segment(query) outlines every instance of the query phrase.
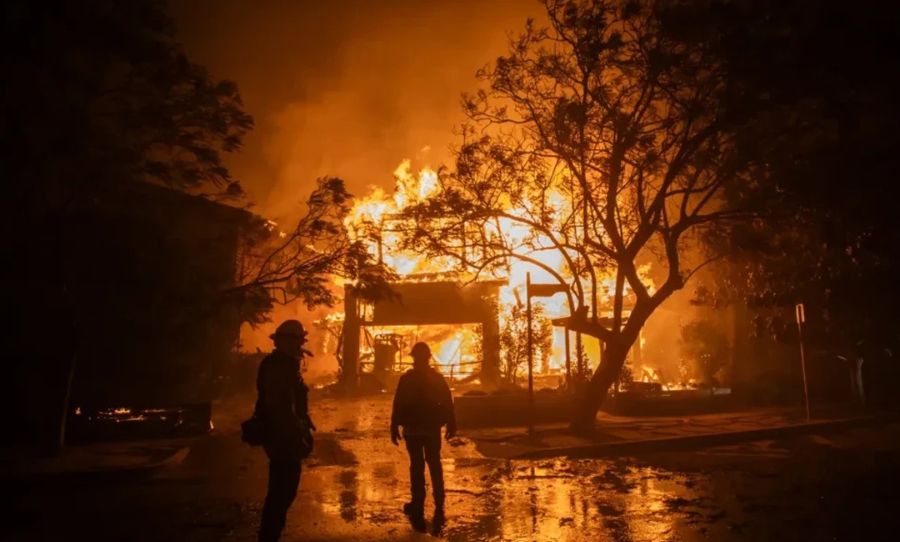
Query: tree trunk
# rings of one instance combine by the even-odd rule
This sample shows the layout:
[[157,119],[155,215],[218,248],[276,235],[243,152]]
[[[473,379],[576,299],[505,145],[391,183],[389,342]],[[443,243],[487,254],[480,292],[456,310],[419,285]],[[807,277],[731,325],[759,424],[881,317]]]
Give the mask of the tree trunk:
[[[599,366],[577,399],[570,428],[577,433],[588,433],[593,429],[596,413],[605,401],[611,386],[618,378],[624,365],[630,349],[638,339],[641,329],[655,308],[672,292],[663,287],[657,294],[658,297],[638,301],[631,310],[626,324],[618,331],[613,331],[612,336],[608,336],[603,347],[603,355]],[[586,329],[590,334],[591,325],[581,320],[573,319],[570,325],[573,329]],[[601,334],[591,334],[599,339]]]
[[609,390],[618,377],[625,362],[630,346],[630,342],[619,336],[616,340],[607,342],[603,358],[599,366],[586,386],[576,404],[574,415],[570,428],[577,433],[589,432],[593,428],[597,411],[605,401]]

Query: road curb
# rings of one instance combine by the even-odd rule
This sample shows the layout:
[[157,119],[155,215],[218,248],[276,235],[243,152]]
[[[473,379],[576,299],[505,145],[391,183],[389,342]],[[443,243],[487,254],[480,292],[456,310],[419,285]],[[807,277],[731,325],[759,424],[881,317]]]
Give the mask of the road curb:
[[750,430],[636,440],[599,443],[575,446],[538,449],[513,454],[509,459],[542,459],[558,457],[582,458],[638,454],[652,452],[692,449],[789,436],[822,433],[878,424],[898,420],[900,415],[877,415],[795,424]]
[[78,470],[21,473],[7,472],[0,474],[0,480],[4,483],[29,483],[27,484],[54,482],[104,481],[108,482],[139,478],[148,476],[160,469],[178,466],[186,459],[190,452],[190,445],[177,447],[171,454],[162,459],[141,464],[118,468],[117,467],[97,468]]

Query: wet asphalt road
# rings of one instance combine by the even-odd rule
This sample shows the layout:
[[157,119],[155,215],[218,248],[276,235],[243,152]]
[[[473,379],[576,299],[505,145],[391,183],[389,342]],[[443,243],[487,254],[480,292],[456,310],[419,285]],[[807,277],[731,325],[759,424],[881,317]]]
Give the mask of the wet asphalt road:
[[[572,541],[819,540],[900,540],[900,424],[850,431],[826,437],[809,436],[777,441],[763,441],[691,452],[662,452],[637,458],[519,461],[483,458],[465,438],[444,448],[448,522],[439,537],[451,541]],[[182,465],[135,479],[25,485],[11,488],[16,503],[7,507],[10,517],[3,522],[3,540],[118,540],[253,541],[265,488],[266,464],[263,452],[240,443],[236,425],[251,406],[235,403],[218,411],[216,432],[193,442],[191,453]],[[387,437],[387,399],[327,400],[314,401],[314,418],[319,428],[315,455],[305,463],[299,496],[290,513],[284,540],[348,541],[353,540],[428,540],[432,536],[412,532],[400,510],[407,497],[407,469],[404,451],[391,445]]]

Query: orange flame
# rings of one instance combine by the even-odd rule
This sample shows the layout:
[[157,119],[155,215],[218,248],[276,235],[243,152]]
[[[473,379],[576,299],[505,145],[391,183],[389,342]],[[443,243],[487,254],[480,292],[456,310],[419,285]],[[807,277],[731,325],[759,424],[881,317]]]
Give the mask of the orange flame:
[[[437,171],[425,166],[415,176],[408,159],[401,162],[394,172],[394,190],[390,194],[378,187],[371,187],[368,195],[356,202],[344,224],[351,239],[362,241],[371,255],[390,267],[404,280],[416,280],[417,275],[426,274],[431,278],[437,275],[462,279],[455,262],[441,258],[430,258],[423,255],[399,249],[403,233],[391,225],[392,219],[409,206],[425,202],[440,191],[440,182]],[[500,288],[499,317],[501,325],[507,322],[518,299],[524,300],[526,277],[529,272],[533,283],[558,282],[555,274],[567,280],[572,279],[572,272],[568,267],[564,255],[558,250],[532,250],[524,255],[541,263],[553,272],[514,258],[509,261],[507,277],[499,277],[507,280],[507,285]],[[552,240],[535,232],[528,226],[512,218],[503,217],[487,228],[486,235],[500,236],[512,246],[521,246],[527,238],[538,246],[550,248],[554,246]],[[572,212],[572,201],[562,190],[551,187],[545,195],[551,218],[555,222],[561,222]],[[550,318],[568,317],[570,309],[566,296],[561,293],[549,298],[534,298],[533,303],[542,305],[544,314]],[[432,347],[436,358],[445,369],[452,365],[453,352],[459,350],[461,344],[471,342],[455,335]],[[551,370],[559,370],[565,366],[565,330],[557,328],[553,334]],[[608,305],[615,291],[615,278],[602,277],[598,302]],[[638,268],[639,277],[652,288],[649,264],[644,264]],[[527,210],[511,208],[505,211],[513,217],[527,217]]]

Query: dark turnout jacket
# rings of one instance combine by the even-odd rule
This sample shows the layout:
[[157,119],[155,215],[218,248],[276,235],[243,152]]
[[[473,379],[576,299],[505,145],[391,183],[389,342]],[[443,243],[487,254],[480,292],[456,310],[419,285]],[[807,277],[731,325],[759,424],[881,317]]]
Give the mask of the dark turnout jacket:
[[440,433],[440,428],[444,425],[455,432],[456,422],[452,396],[450,389],[442,375],[431,367],[410,369],[401,376],[395,393],[391,423],[392,428],[402,426],[406,435],[426,435]]
[[312,425],[308,410],[308,389],[301,376],[298,361],[276,350],[264,358],[259,367],[257,382],[258,399],[256,406],[256,413],[266,425],[266,441],[263,445],[270,457],[274,456],[288,458],[297,455],[299,428],[302,424]]

